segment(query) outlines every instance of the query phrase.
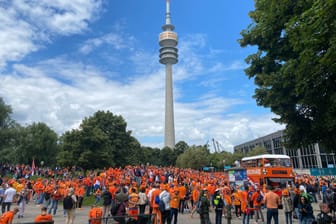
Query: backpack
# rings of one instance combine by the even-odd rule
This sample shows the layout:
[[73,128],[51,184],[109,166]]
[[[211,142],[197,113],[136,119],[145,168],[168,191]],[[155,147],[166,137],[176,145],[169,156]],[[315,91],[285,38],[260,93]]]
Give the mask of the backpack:
[[50,193],[45,193],[44,195],[44,199],[47,200],[51,199],[50,198]]
[[160,199],[159,195],[156,195],[155,198],[155,204],[159,204],[160,203]]
[[259,194],[256,200],[256,202],[260,203],[260,201],[261,203],[263,199],[263,195],[261,194]]
[[74,203],[72,197],[69,195],[68,195],[64,198],[63,203],[63,208],[66,209],[70,209],[74,208]]
[[162,200],[160,200],[159,205],[159,210],[162,212],[166,211],[165,210],[165,206],[166,208],[164,201]]
[[329,204],[333,204],[334,202],[334,193],[332,192],[330,193],[326,193],[325,198],[326,196],[326,203]]
[[121,204],[122,203],[117,202],[115,203],[113,203],[113,204],[110,211],[111,211],[111,213],[114,217],[116,215],[119,208]]

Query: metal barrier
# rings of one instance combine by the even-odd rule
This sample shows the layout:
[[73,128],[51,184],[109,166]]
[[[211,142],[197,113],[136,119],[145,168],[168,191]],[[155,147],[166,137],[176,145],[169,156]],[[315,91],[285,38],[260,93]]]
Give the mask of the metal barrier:
[[[150,214],[152,215],[146,214],[142,214],[135,217],[126,215],[127,216],[110,216],[106,218],[102,218],[92,219],[88,220],[88,223],[91,224],[115,224],[119,223],[134,224],[153,224],[153,221],[155,217],[155,214]],[[54,221],[50,222],[25,222],[21,224],[54,224]]]
[[155,215],[153,214],[151,215],[147,214],[143,214],[135,217],[133,216],[111,216],[106,218],[98,219],[90,219],[90,224],[115,224],[119,223],[134,224],[152,224]]
[[54,224],[54,221],[44,221],[40,222],[25,222],[21,224]]

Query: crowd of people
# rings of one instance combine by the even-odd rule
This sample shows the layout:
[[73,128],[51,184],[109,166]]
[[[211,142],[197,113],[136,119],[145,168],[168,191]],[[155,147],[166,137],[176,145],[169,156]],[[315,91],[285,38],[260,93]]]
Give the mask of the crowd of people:
[[[294,182],[274,186],[260,185],[253,183],[247,183],[241,186],[229,182],[223,173],[207,172],[173,167],[137,166],[127,166],[123,168],[111,168],[85,172],[76,168],[66,169],[32,168],[26,165],[18,165],[14,166],[1,166],[0,195],[2,214],[0,224],[12,222],[2,222],[7,216],[22,218],[24,216],[26,203],[34,203],[42,206],[41,216],[51,218],[57,214],[59,202],[63,201],[62,212],[66,219],[66,224],[75,222],[76,209],[82,209],[84,197],[92,196],[96,199],[87,217],[91,224],[100,224],[102,219],[112,218],[121,223],[146,223],[146,219],[154,217],[154,223],[169,223],[178,224],[178,214],[190,213],[190,218],[194,217],[196,212],[199,216],[201,224],[210,224],[209,212],[214,211],[216,224],[222,223],[224,218],[230,224],[232,218],[240,219],[243,224],[260,221],[269,224],[273,219],[275,224],[279,223],[279,212],[283,211],[286,218],[286,224],[292,224],[294,219],[298,220],[299,224],[318,223],[335,223],[336,197],[336,181],[330,177],[313,177],[308,175],[298,176]],[[320,203],[320,213],[314,214],[311,203]],[[32,173],[37,174],[33,178]],[[16,207],[11,210],[12,205]]]

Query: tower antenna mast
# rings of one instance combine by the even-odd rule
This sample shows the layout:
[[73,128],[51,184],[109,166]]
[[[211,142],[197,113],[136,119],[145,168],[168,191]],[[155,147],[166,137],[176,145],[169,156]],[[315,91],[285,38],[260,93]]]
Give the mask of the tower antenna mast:
[[172,65],[178,63],[178,51],[177,47],[178,41],[177,34],[173,30],[176,28],[171,24],[170,9],[170,0],[166,0],[166,23],[162,27],[163,32],[160,33],[159,37],[160,53],[159,58],[160,56],[159,62],[165,65],[166,70],[165,75],[166,73],[165,80],[166,85],[165,98],[165,126],[164,141],[164,145],[173,149],[175,145],[174,115],[173,87],[172,70]]

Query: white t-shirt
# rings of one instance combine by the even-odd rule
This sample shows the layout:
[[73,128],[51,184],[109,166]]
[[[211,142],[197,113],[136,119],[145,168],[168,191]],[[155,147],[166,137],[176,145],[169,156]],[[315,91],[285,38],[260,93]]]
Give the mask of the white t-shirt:
[[6,189],[4,194],[4,198],[5,197],[3,202],[11,202],[9,203],[13,202],[13,199],[16,194],[16,190],[14,188],[10,187]]

